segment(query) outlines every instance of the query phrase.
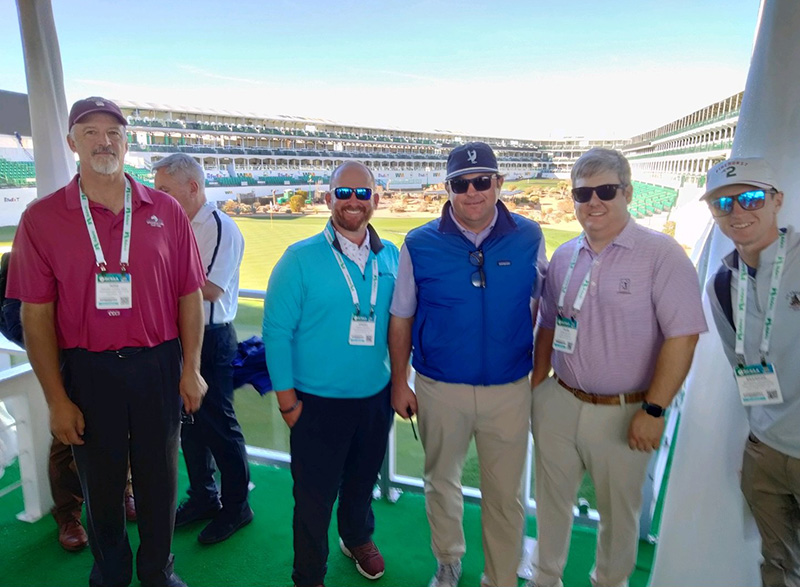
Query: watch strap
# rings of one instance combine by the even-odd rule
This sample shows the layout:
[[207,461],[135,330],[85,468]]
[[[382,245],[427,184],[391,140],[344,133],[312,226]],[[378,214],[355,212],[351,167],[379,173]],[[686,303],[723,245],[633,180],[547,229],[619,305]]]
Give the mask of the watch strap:
[[645,400],[642,403],[642,409],[649,415],[656,418],[659,418],[663,416],[666,410],[662,407],[654,403],[650,403]]

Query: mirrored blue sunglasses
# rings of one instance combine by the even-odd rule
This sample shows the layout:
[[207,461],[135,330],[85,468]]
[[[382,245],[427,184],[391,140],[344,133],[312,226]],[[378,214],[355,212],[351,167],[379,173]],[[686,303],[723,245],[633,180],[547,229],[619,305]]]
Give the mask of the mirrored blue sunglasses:
[[333,192],[337,200],[347,200],[355,193],[357,199],[365,201],[370,200],[372,195],[372,189],[363,187],[356,188],[344,187],[338,187],[333,190]]

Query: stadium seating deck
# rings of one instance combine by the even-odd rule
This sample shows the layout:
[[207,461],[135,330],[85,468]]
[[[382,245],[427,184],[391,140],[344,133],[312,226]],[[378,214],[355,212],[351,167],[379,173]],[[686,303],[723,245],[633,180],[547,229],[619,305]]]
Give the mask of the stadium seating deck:
[[678,193],[676,189],[643,182],[633,181],[633,198],[629,208],[631,214],[635,219],[639,219],[652,216],[659,213],[668,211],[676,204]]

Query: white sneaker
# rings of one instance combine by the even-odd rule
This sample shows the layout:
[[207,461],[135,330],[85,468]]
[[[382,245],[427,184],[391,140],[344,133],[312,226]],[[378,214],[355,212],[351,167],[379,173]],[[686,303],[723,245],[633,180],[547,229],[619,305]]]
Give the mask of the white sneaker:
[[459,581],[462,573],[462,568],[461,561],[455,561],[457,562],[447,564],[439,563],[436,573],[430,582],[428,587],[457,587]]

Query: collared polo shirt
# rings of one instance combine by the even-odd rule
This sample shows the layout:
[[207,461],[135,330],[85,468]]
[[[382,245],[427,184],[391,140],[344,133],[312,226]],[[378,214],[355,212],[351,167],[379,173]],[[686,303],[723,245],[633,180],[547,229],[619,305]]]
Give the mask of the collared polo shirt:
[[[591,268],[591,280],[582,308],[577,316],[578,332],[575,350],[572,355],[553,350],[551,360],[555,372],[566,384],[592,393],[608,395],[648,389],[654,373],[656,360],[665,339],[702,333],[707,330],[702,306],[699,281],[695,268],[681,247],[669,236],[638,225],[631,218],[620,234],[598,255],[584,240],[566,295],[564,313],[568,317],[573,316],[573,304],[584,277]],[[549,329],[555,329],[558,299],[578,238],[559,246],[551,260],[540,305],[539,326]]]
[[[132,282],[132,309],[117,317],[96,309],[95,282],[98,269],[80,204],[79,179],[78,174],[68,185],[48,196],[33,202],[23,214],[14,241],[6,295],[34,304],[55,302],[57,340],[61,349],[81,347],[93,351],[114,350],[128,346],[151,347],[178,337],[178,299],[195,291],[205,283],[205,277],[188,219],[180,205],[170,196],[137,183],[129,175],[132,199],[132,219],[129,270]],[[116,214],[98,203],[90,202],[90,209],[110,273],[119,273],[124,212]]]
[[205,325],[231,322],[235,319],[238,307],[240,266],[244,251],[244,239],[235,221],[222,211],[217,210],[213,203],[206,202],[192,219],[191,226],[196,238],[202,261],[209,281],[223,290],[222,296],[215,302],[204,300]]
[[361,245],[355,244],[334,228],[335,235],[340,247],[342,254],[354,262],[358,266],[363,276],[371,249],[370,244],[370,235],[368,230],[364,239]]
[[390,380],[388,341],[389,308],[397,270],[398,250],[393,243],[381,239],[369,224],[371,248],[365,275],[348,256],[343,261],[362,304],[361,316],[369,316],[369,306],[365,304],[371,295],[373,258],[377,259],[378,289],[374,316],[375,324],[375,344],[371,346],[349,345],[349,334],[354,312],[352,297],[342,271],[324,234],[320,233],[289,246],[276,265],[270,277],[264,303],[263,337],[270,376],[276,390],[296,389],[323,397],[343,399],[370,397],[382,390]]

